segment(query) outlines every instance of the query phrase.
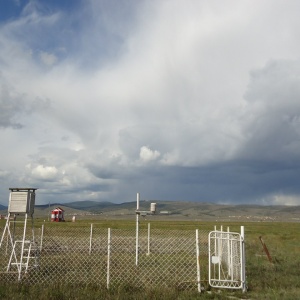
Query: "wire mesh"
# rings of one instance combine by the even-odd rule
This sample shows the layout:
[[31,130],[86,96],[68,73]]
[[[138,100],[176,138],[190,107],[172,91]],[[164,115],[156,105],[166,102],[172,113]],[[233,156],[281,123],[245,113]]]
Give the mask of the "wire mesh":
[[112,230],[112,243],[110,281],[111,284],[117,284],[125,282],[141,286],[178,286],[187,285],[196,286],[197,280],[197,261],[196,252],[195,231],[184,232],[180,231],[152,230],[149,238],[147,230],[139,230],[138,257],[136,264],[136,240],[135,231]]
[[241,235],[237,233],[218,231],[213,231],[209,233],[210,247],[210,265],[210,284],[212,287],[229,288],[238,289],[242,288],[242,279],[241,275],[242,259],[242,240]]
[[[152,229],[151,232],[145,229],[139,230],[138,249],[136,247],[136,229],[110,229],[110,241],[108,234],[108,229],[97,227],[97,223],[92,226],[78,226],[74,227],[66,226],[44,226],[44,228],[35,228],[34,240],[36,245],[32,249],[31,257],[27,272],[22,273],[22,281],[30,284],[53,283],[90,283],[110,286],[129,284],[142,287],[150,286],[161,287],[196,288],[198,283],[197,272],[197,260],[200,261],[201,273],[201,280],[207,279],[208,245],[208,231],[199,231],[199,242],[196,243],[195,230],[166,230]],[[9,258],[12,252],[12,244],[7,234],[4,239],[0,249],[0,281],[17,281],[16,270],[11,267],[9,271],[7,269]],[[15,240],[23,235],[22,228],[15,228],[13,236]],[[199,256],[197,257],[196,245],[199,244]],[[29,227],[26,234],[30,235]]]

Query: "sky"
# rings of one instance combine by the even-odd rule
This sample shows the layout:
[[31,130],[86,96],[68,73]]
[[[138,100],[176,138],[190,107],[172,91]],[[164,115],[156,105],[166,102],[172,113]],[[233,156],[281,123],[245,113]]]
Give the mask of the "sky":
[[205,0],[0,0],[0,204],[8,205],[9,187],[37,188],[36,204],[59,203],[88,200],[120,203],[135,200],[138,191],[142,200],[176,200],[210,202],[228,204],[300,205],[300,17],[300,0],[229,0],[225,1]]

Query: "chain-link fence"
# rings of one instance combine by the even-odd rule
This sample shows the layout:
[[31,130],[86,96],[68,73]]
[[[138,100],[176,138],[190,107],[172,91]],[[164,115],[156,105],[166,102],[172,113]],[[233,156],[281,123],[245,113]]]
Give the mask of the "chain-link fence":
[[[208,231],[182,230],[176,230],[140,229],[138,236],[136,230],[116,229],[103,229],[94,224],[86,227],[75,226],[57,227],[45,225],[41,228],[35,228],[34,242],[31,238],[31,249],[26,244],[26,240],[23,248],[16,245],[22,240],[23,231],[22,227],[10,228],[9,232],[4,235],[0,250],[0,281],[14,281],[20,279],[30,284],[55,282],[74,283],[90,283],[104,285],[108,287],[125,284],[131,284],[135,286],[175,286],[180,288],[199,287],[200,281],[208,281]],[[26,235],[30,236],[30,230],[28,226]],[[23,252],[22,265],[19,257]],[[20,274],[20,265],[23,266]]]
[[197,261],[196,238],[195,231],[187,231],[159,230],[155,229],[149,234],[148,230],[139,230],[139,238],[138,249],[136,249],[136,237],[133,231],[124,232],[124,230],[112,230],[111,234],[112,236],[111,241],[112,249],[110,258],[113,265],[110,272],[109,280],[111,284],[126,282],[141,286],[176,286],[178,287],[197,286]]

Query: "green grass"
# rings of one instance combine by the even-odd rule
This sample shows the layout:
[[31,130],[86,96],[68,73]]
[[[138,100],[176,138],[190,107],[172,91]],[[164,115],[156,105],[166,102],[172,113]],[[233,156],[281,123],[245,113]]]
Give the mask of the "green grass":
[[[60,283],[41,285],[32,285],[4,283],[0,284],[0,299],[120,299],[229,299],[234,297],[238,299],[300,299],[300,223],[290,223],[258,222],[240,223],[236,222],[226,223],[186,221],[151,221],[151,229],[182,230],[213,230],[215,224],[219,230],[222,224],[225,231],[229,225],[231,231],[239,232],[241,224],[245,226],[246,248],[246,271],[248,292],[244,294],[240,291],[211,289],[206,284],[206,292],[200,294],[194,290],[184,290],[177,286],[170,288],[164,288],[138,287],[129,283],[117,286],[113,286],[108,290],[103,286],[88,284],[73,285]],[[92,220],[95,228],[130,229],[135,229],[135,220]],[[56,223],[45,222],[46,227],[52,228],[87,227],[92,221],[87,221]],[[261,235],[272,257],[273,263],[269,262],[263,250],[259,239]],[[140,229],[146,229],[149,221],[141,220]],[[43,222],[42,220],[35,220],[35,226],[40,227]],[[4,224],[1,219],[0,227],[3,228]]]
[[108,300],[113,299],[127,300],[162,299],[168,300],[181,299],[224,299],[224,294],[222,293],[200,294],[194,291],[192,292],[181,291],[177,289],[142,289],[129,284],[116,287],[109,290],[103,287],[96,285],[62,285],[58,284],[45,286],[28,286],[19,284],[17,285],[10,285],[0,286],[0,299],[22,299],[59,300],[75,299],[79,300],[106,299]]

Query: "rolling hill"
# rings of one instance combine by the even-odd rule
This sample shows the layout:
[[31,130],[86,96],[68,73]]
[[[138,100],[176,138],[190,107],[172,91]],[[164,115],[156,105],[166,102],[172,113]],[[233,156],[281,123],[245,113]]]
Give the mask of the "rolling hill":
[[[225,205],[212,203],[177,201],[164,201],[158,200],[146,201],[140,201],[140,211],[149,211],[151,202],[157,203],[157,212],[154,218],[167,219],[189,220],[236,221],[287,221],[300,222],[300,206],[271,206],[249,205]],[[127,202],[119,204],[108,202],[86,201],[80,201],[61,204],[55,203],[48,205],[36,205],[34,216],[41,218],[49,218],[51,210],[58,206],[65,210],[65,220],[70,219],[74,215],[83,218],[134,218],[136,209],[136,202]],[[7,214],[7,207],[3,207],[0,212],[2,214]],[[151,215],[146,217],[152,217]]]
[[[140,211],[149,211],[151,202],[157,203],[157,216],[172,218],[185,219],[222,220],[228,220],[271,221],[280,221],[285,220],[296,221],[300,221],[300,206],[271,206],[249,205],[226,205],[210,203],[198,202],[172,201],[162,201],[155,200],[151,201],[140,201]],[[108,202],[84,201],[68,203],[64,205],[66,211],[73,209],[92,214],[99,214],[107,216],[131,216],[135,215],[136,206],[136,202],[127,202],[119,204],[116,204]]]

